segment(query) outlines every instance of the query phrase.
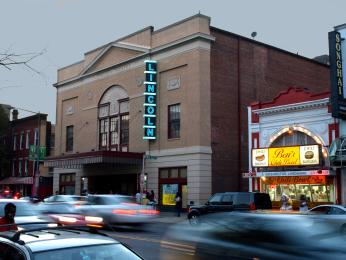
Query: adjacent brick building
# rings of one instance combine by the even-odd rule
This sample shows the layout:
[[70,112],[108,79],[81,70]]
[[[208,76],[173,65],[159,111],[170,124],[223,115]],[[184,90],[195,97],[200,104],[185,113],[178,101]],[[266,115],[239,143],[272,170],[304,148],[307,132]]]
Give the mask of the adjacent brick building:
[[30,154],[29,150],[32,145],[44,147],[46,148],[46,154],[50,157],[52,125],[47,119],[47,114],[38,114],[22,118],[18,118],[18,110],[14,109],[12,119],[9,123],[7,134],[2,137],[2,140],[8,148],[9,152],[10,167],[1,176],[0,184],[1,190],[9,190],[13,193],[19,192],[23,196],[38,196],[43,198],[52,194],[52,173],[49,172],[49,169],[43,166],[43,160],[40,161],[36,158],[30,158],[29,154]]
[[[54,191],[79,193],[86,188],[95,192],[112,192],[132,194],[140,187],[155,191],[161,204],[169,206],[177,189],[183,193],[184,206],[191,202],[204,202],[212,192],[242,190],[241,173],[248,169],[248,149],[247,106],[254,101],[272,100],[278,92],[292,86],[307,87],[313,92],[319,92],[329,87],[329,67],[304,57],[210,26],[210,17],[199,14],[158,30],[148,27],[86,53],[83,60],[58,70],[57,95],[57,108],[55,156],[46,160],[46,165],[54,168]],[[145,60],[157,61],[157,112],[156,125],[157,139],[152,141],[143,140],[143,125],[145,81]]]

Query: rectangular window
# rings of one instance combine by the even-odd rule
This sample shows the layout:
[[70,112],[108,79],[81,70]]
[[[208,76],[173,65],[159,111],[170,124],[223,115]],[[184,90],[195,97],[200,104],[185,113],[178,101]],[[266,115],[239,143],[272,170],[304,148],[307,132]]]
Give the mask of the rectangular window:
[[22,159],[19,159],[18,164],[18,173],[21,178],[22,175]]
[[118,117],[114,117],[109,120],[111,120],[110,125],[111,144],[112,145],[117,145],[118,143]]
[[14,135],[13,140],[13,151],[16,151],[17,145],[17,135]]
[[176,105],[172,105],[168,106],[168,138],[171,139],[176,138],[180,138],[180,104],[174,104]]
[[30,149],[29,148],[30,137],[29,139],[30,134],[29,136],[30,132],[28,131],[26,132],[25,147],[26,149]]
[[28,177],[28,159],[25,159],[24,173],[26,177],[27,175]]
[[39,138],[38,129],[35,129],[34,136],[34,145],[38,146],[39,144]]
[[74,151],[73,150],[73,126],[67,126],[66,129],[66,152]]
[[15,171],[16,169],[15,165],[16,167],[16,162],[15,158],[12,162],[12,176],[15,176],[16,172]]
[[100,120],[100,143],[101,147],[107,147],[108,143],[108,137],[109,119],[107,118],[108,119],[104,119]]
[[121,138],[120,142],[122,145],[130,143],[129,142],[129,115],[123,115],[122,117],[121,115],[121,120],[120,124],[121,130],[120,128]]
[[23,149],[24,139],[24,133],[23,131],[20,135],[20,140],[19,149],[22,150]]

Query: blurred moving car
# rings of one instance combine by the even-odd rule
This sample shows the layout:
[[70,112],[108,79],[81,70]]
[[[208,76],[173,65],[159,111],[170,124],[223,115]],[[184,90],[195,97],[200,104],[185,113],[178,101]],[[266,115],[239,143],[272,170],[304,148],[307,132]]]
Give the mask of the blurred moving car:
[[86,201],[86,197],[85,196],[71,195],[55,195],[44,199],[43,201],[47,203],[62,203],[60,202],[69,203],[76,203]]
[[85,216],[80,212],[79,208],[79,204],[76,205],[68,203],[41,203],[37,205],[37,209],[43,214],[52,220],[59,224],[64,225],[71,225],[92,226],[98,228],[103,228],[103,220],[101,217]]
[[59,227],[52,229],[43,229],[29,230],[18,232],[6,232],[0,233],[0,259],[13,260],[89,260],[93,259],[114,260],[137,260],[142,258],[131,249],[110,237],[100,233],[98,234],[92,231]]
[[[19,226],[21,225],[19,224],[32,223],[36,223],[34,226],[47,226],[46,223],[50,220],[41,215],[41,214],[31,203],[24,200],[8,199],[0,199],[0,215],[3,216],[4,214],[4,209],[6,204],[8,203],[12,203],[16,206],[16,210],[15,223]],[[42,223],[42,225],[38,224],[38,223]]]
[[[188,242],[187,244],[194,245],[194,255],[199,259],[215,259],[219,258],[226,259],[303,259],[346,259],[346,250],[344,246],[344,238],[338,233],[329,233],[322,222],[319,226],[314,226],[314,222],[307,216],[295,214],[294,215],[261,213],[249,211],[247,212],[233,211],[206,215],[199,226],[179,224],[176,228],[172,228],[165,238],[166,240],[170,239],[175,241]],[[165,255],[161,255],[162,259],[165,259]]]
[[138,225],[147,223],[155,219],[159,215],[159,211],[154,209],[150,206],[148,206],[137,204],[135,198],[130,196],[120,195],[89,195],[87,198],[87,204],[83,204],[79,206],[79,209],[82,214],[87,216],[102,217],[105,225],[110,225],[108,226],[117,225]]
[[345,236],[346,236],[346,209],[344,206],[336,205],[321,205],[313,208],[309,210],[304,214],[306,214],[313,217],[314,222],[317,224],[320,222],[322,222],[326,224],[331,232],[339,232]]
[[237,210],[256,210],[260,209],[263,210],[272,209],[272,206],[269,194],[264,193],[252,192],[226,192],[224,193],[217,193],[211,196],[208,201],[204,205],[200,205],[192,206],[189,209],[188,218],[191,224],[198,224],[200,220],[199,217],[206,214],[218,212],[225,212]]

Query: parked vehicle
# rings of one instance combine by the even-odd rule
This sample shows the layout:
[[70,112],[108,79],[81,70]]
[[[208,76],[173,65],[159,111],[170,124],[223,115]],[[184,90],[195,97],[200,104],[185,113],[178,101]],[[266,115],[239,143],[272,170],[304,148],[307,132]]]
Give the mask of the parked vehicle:
[[0,259],[23,260],[73,260],[92,259],[137,260],[142,258],[132,250],[118,241],[103,234],[92,231],[82,229],[61,227],[56,228],[27,230],[19,232],[4,232],[0,233]]
[[151,221],[158,216],[159,212],[150,206],[148,206],[137,204],[135,198],[129,196],[119,195],[91,195],[87,197],[87,204],[83,204],[79,206],[79,209],[82,214],[87,216],[102,217],[105,225],[135,225],[143,224]]
[[207,202],[203,205],[191,206],[189,209],[188,218],[191,224],[198,224],[200,220],[199,219],[200,215],[208,214],[216,212],[224,212],[238,210],[245,210],[272,209],[271,201],[269,195],[265,193],[249,192],[226,192],[224,193],[217,193],[211,196]]

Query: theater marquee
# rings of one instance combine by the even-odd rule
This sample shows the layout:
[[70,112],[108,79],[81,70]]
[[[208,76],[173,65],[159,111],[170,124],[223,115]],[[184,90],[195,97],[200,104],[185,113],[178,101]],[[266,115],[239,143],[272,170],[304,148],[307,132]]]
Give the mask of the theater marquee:
[[302,146],[280,147],[271,148],[253,149],[252,152],[252,167],[272,167],[293,166],[320,165],[319,146],[317,145],[305,145],[307,146]]

